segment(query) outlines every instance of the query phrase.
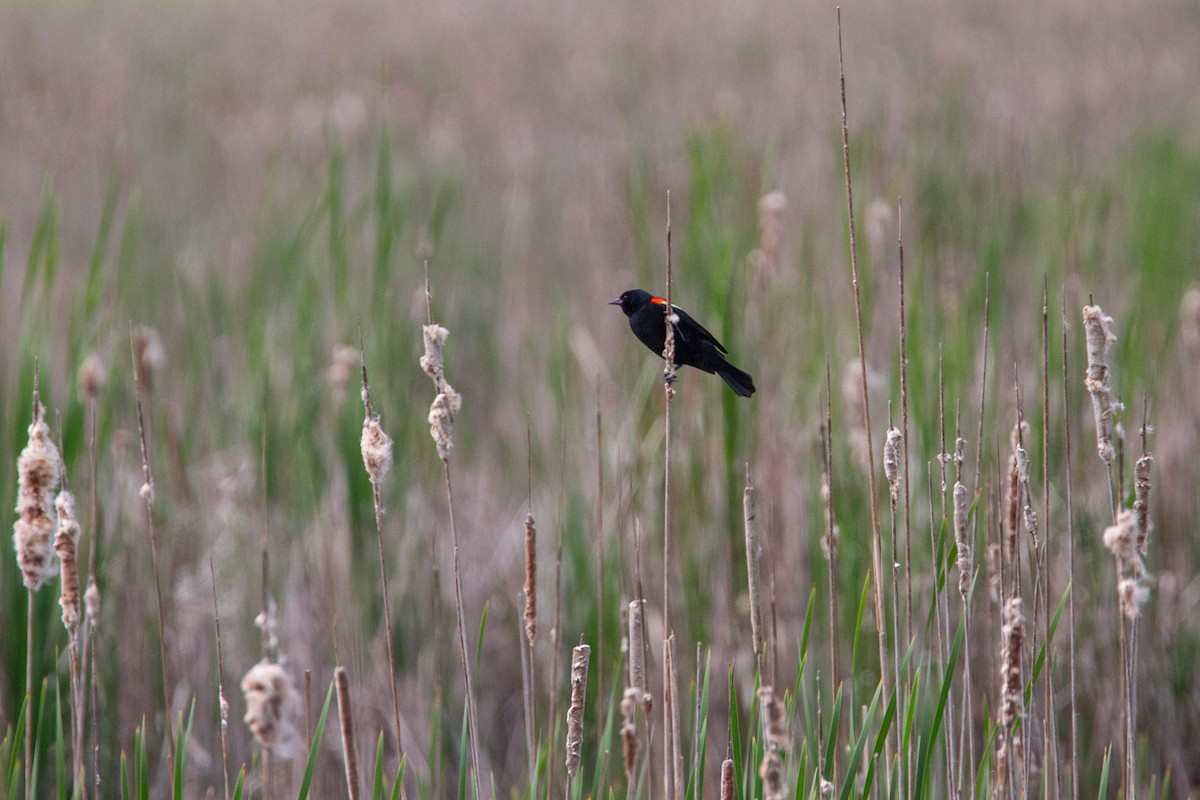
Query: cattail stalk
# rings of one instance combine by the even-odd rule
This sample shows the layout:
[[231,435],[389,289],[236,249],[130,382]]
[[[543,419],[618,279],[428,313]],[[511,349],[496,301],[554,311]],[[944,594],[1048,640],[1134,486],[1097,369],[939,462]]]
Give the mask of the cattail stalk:
[[[365,410],[365,415],[360,442],[361,455],[371,483],[374,513],[376,526],[384,617],[385,637],[389,677],[398,759],[402,761],[406,753],[403,744],[396,677],[390,608],[390,597],[382,527],[383,512],[380,487],[393,463],[393,441],[382,428],[379,415],[373,412],[371,401],[365,356],[361,356],[361,395]],[[406,789],[401,784],[401,796],[406,799]],[[360,353],[364,352],[360,340]]]
[[448,330],[432,322],[431,295],[428,278],[428,263],[426,262],[425,286],[427,322],[423,329],[425,354],[420,358],[420,367],[434,382],[437,394],[431,406],[428,419],[439,457],[442,462],[453,551],[453,571],[459,644],[465,684],[469,739],[473,764],[472,781],[475,796],[479,797],[479,772],[482,768],[478,744],[478,727],[473,679],[467,642],[465,607],[462,594],[461,569],[457,528],[455,521],[450,462],[454,418],[461,410],[462,398],[445,379],[443,345],[449,334]]
[[[145,344],[145,339],[139,336],[132,336],[132,341],[135,381],[135,392],[138,422],[139,439],[142,461],[143,483],[139,491],[144,506],[147,529],[150,541],[159,637],[158,644],[165,720],[173,719],[170,698],[171,685],[168,679],[167,661],[165,647],[165,617],[161,587],[161,573],[158,554],[158,540],[153,508],[155,497],[154,483],[149,459],[142,401],[143,388],[148,389],[148,382],[153,373],[151,367],[158,363],[149,359],[153,348]],[[167,722],[166,727],[170,770],[174,773],[175,747],[173,726]],[[144,344],[139,351],[139,341]]]
[[215,633],[217,668],[218,702],[223,774],[223,786],[225,800],[230,800],[230,794],[227,731],[228,733],[229,706],[224,691],[222,649],[219,612],[217,599],[215,569],[211,555],[209,560],[213,605],[213,617]]
[[[880,671],[883,696],[889,697],[891,691],[887,667],[887,629],[884,611],[882,545],[878,515],[875,500],[877,496],[874,463],[873,440],[869,398],[862,305],[857,263],[856,234],[852,184],[845,74],[842,42],[841,7],[837,9],[839,71],[841,110],[843,162],[848,213],[849,250],[852,288],[854,297],[863,422],[866,430],[869,501],[873,550],[873,583],[876,625],[878,634]],[[894,745],[892,736],[888,736],[885,761],[886,783],[891,784]]]
[[347,670],[340,666],[335,669],[335,682],[344,759],[348,795],[350,800],[359,800],[360,791],[356,750]]
[[583,737],[583,727],[588,669],[591,649],[588,645],[582,643],[573,649],[571,669],[571,702],[567,714],[566,765],[568,777],[566,798],[572,798],[572,784],[579,770]]

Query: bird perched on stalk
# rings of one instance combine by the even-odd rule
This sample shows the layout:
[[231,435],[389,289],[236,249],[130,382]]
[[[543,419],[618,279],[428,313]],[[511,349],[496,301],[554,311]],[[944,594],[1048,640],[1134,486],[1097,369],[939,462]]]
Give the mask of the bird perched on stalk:
[[[672,312],[677,319],[673,322],[676,365],[692,366],[705,372],[719,375],[738,396],[750,397],[756,390],[752,377],[730,363],[725,357],[727,350],[711,333],[685,311],[672,303]],[[625,292],[608,304],[618,305],[628,318],[632,331],[643,344],[657,355],[661,356],[665,347],[666,329],[666,300],[639,289],[632,289]]]

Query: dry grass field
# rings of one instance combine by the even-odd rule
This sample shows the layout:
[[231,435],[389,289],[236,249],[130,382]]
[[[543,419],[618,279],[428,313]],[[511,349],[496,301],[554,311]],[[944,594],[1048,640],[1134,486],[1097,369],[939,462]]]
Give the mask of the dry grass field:
[[[0,8],[0,493],[14,504],[14,553],[0,572],[0,797],[352,797],[343,730],[354,733],[362,796],[451,797],[1189,797],[1200,791],[1200,432],[1200,8],[1193,2],[847,3],[841,10],[857,283],[852,283],[836,6],[802,2],[277,2],[23,0]],[[759,387],[749,401],[687,367],[666,402],[660,366],[607,301],[630,287],[665,293],[669,192],[672,298],[713,330]],[[54,505],[51,445],[61,449],[61,483],[74,494],[80,534],[51,559],[45,553],[67,513]],[[58,602],[72,561],[99,604],[68,634]],[[573,647],[591,647],[581,728],[569,732]],[[21,573],[33,551],[65,566],[32,591]],[[452,447],[434,446],[429,403],[453,415]],[[645,599],[644,641],[632,647],[629,608]],[[1113,439],[1111,464],[1100,457],[1094,403]],[[425,323],[448,328],[442,373]],[[363,425],[362,363],[379,428]],[[565,769],[571,733],[578,733],[578,773]],[[641,651],[647,684],[628,688]],[[676,679],[663,681],[667,635]],[[349,694],[328,693],[339,667]],[[744,520],[748,483],[758,512]]]

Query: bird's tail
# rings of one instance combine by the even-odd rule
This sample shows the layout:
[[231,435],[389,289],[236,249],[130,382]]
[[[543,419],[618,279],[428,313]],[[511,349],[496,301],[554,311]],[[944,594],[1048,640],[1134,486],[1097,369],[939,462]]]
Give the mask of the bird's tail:
[[756,390],[752,377],[747,373],[734,366],[726,361],[716,367],[716,372],[730,387],[739,397],[750,397]]

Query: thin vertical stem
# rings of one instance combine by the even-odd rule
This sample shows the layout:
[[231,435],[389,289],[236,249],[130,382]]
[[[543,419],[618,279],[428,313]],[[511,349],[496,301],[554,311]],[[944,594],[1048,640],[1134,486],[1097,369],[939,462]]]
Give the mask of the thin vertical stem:
[[[875,499],[877,495],[874,465],[874,450],[868,389],[860,288],[856,250],[856,233],[852,187],[851,164],[848,134],[848,119],[842,38],[841,9],[839,5],[837,12],[839,69],[842,127],[843,160],[848,213],[849,244],[852,285],[855,307],[856,325],[860,372],[862,409],[867,441],[869,497],[873,550],[873,579],[876,625],[878,633],[881,683],[884,697],[890,697],[889,678],[887,674],[887,630],[883,599],[882,541]],[[894,748],[894,732],[887,738],[886,779],[890,786]]]

